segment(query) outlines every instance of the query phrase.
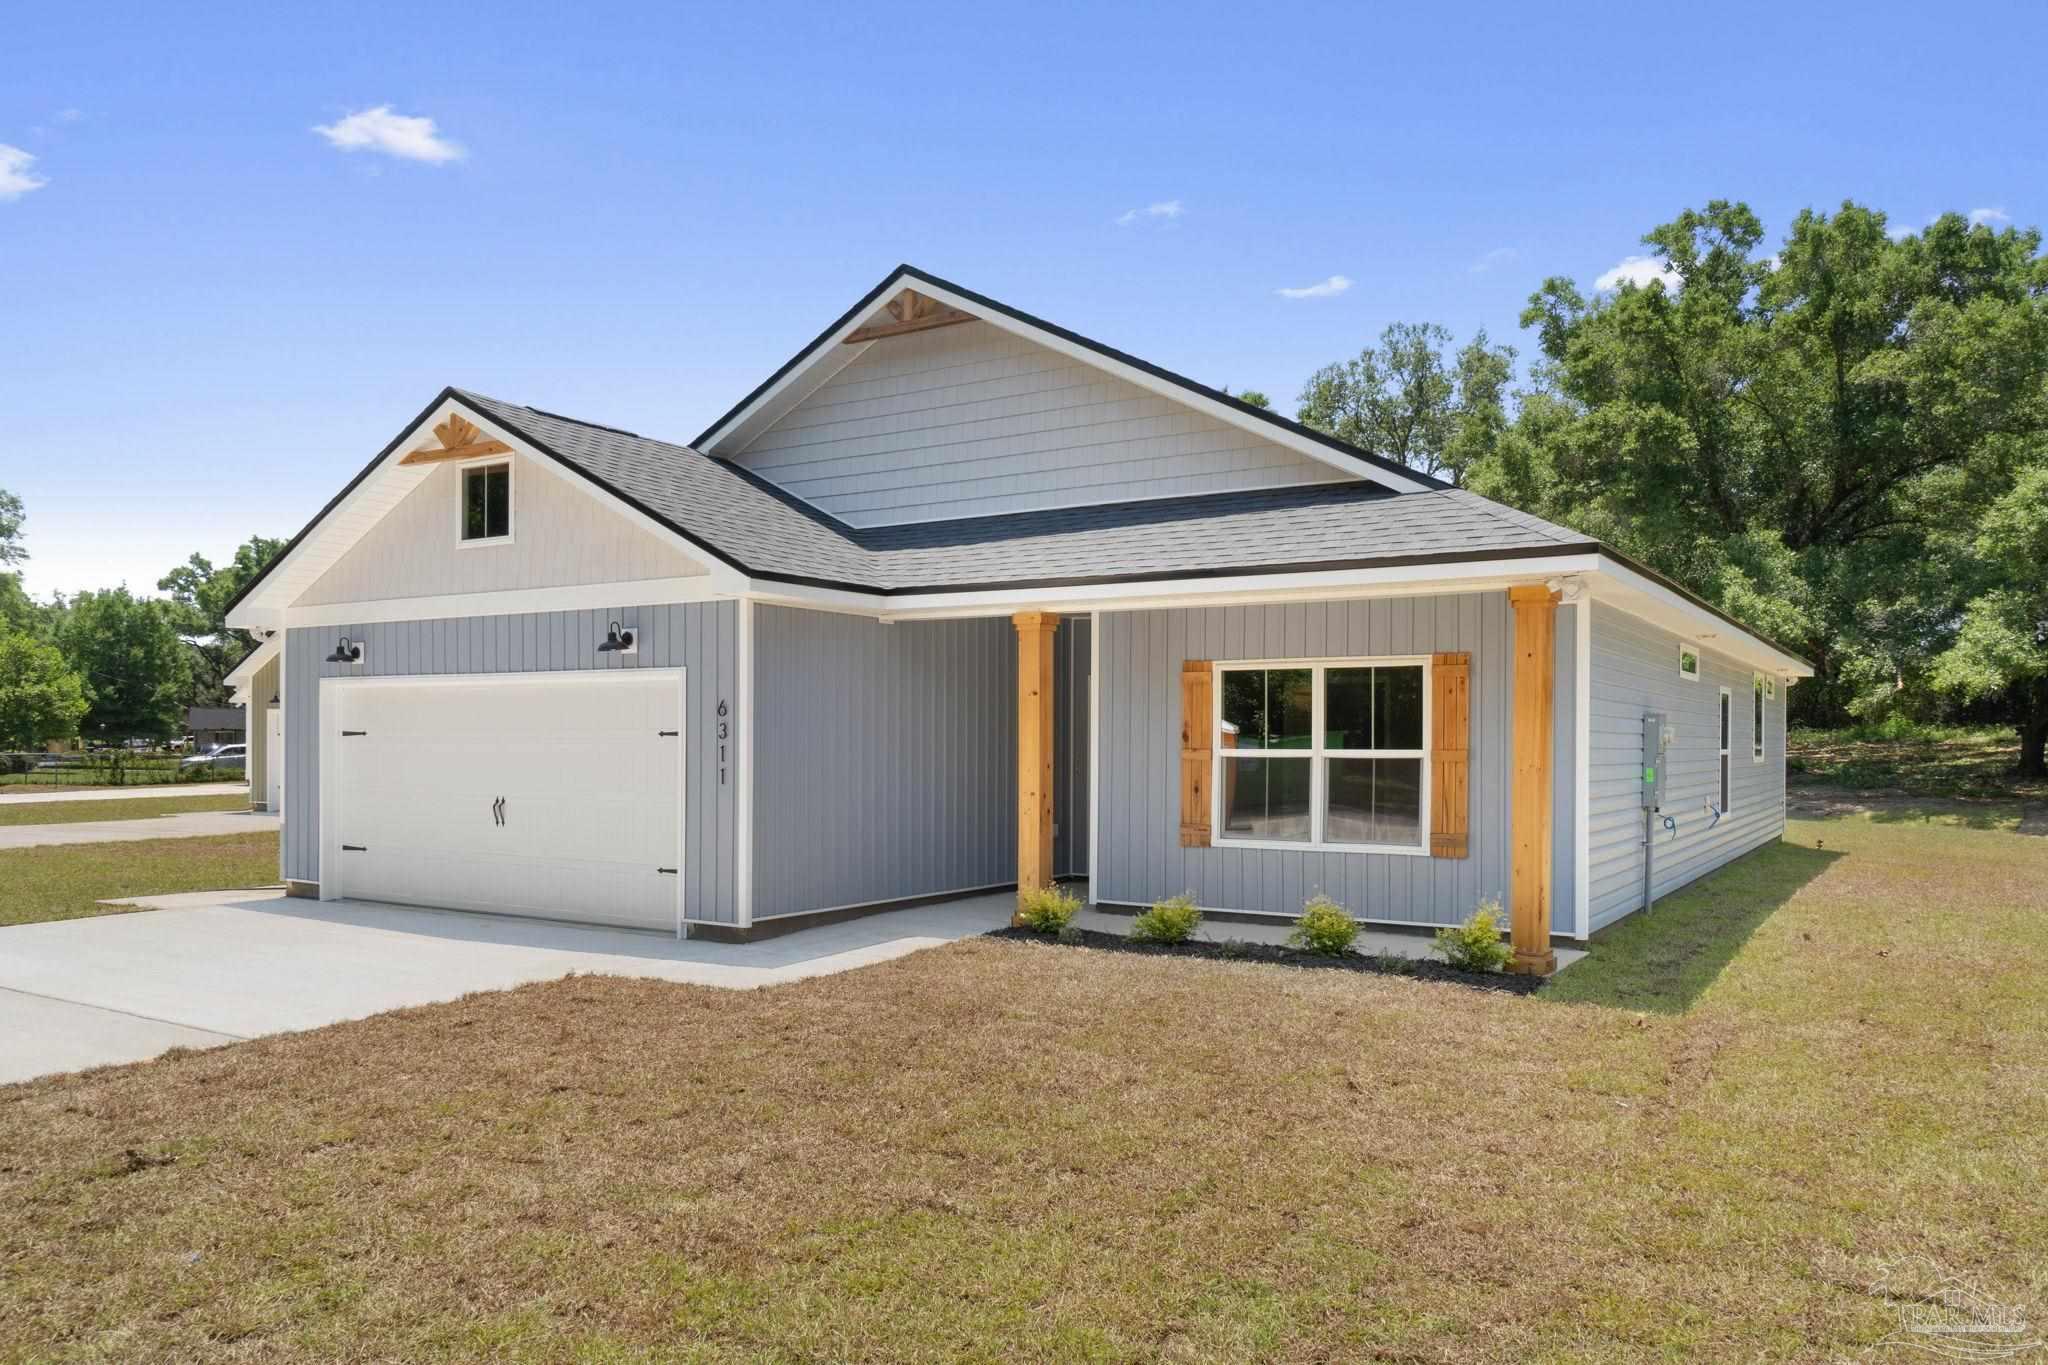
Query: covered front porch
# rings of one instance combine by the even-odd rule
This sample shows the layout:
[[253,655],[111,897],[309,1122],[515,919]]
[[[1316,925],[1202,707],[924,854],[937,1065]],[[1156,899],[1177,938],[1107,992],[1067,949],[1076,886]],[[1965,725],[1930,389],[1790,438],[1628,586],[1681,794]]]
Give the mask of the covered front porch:
[[[1561,965],[1557,943],[1574,940],[1575,641],[1583,610],[1571,585],[1523,584],[1480,592],[1089,612],[1084,617],[1037,610],[1012,615],[1016,652],[1016,857],[1020,890],[1087,875],[1096,901],[1122,911],[1185,894],[1214,916],[1209,937],[1279,942],[1309,896],[1328,895],[1369,928],[1361,950],[1425,955],[1433,927],[1461,922],[1483,901],[1499,901],[1511,926],[1516,971],[1544,976]],[[1086,927],[1120,933],[1128,918],[1091,911]],[[1074,638],[1087,638],[1086,668],[1073,668]]]

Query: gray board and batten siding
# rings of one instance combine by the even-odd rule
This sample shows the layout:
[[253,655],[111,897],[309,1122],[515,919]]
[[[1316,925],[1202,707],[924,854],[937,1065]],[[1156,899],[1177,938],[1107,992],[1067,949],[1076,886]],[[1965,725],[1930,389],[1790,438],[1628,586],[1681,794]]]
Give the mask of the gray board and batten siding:
[[754,744],[755,920],[1013,883],[1015,879],[1016,649],[1014,626],[1004,618],[886,624],[864,617],[761,604],[754,621],[756,735]]
[[[528,673],[681,667],[687,670],[688,742],[684,822],[684,914],[691,919],[735,924],[738,914],[737,789],[731,764],[721,778],[716,735],[721,701],[736,732],[750,720],[738,712],[738,604],[728,601],[515,614],[290,629],[285,650],[287,774],[282,861],[286,879],[311,883],[319,880],[319,678]],[[637,654],[599,653],[596,648],[613,618],[638,631]],[[364,662],[354,666],[325,661],[342,634],[364,644]]]
[[[1103,902],[1142,905],[1184,892],[1209,909],[1296,916],[1309,896],[1326,893],[1363,920],[1422,925],[1456,924],[1484,898],[1505,898],[1507,884],[1513,614],[1502,592],[1400,598],[1102,613],[1094,663],[1100,672],[1099,813],[1094,896]],[[1179,836],[1180,671],[1184,660],[1307,659],[1417,655],[1456,651],[1471,653],[1469,857],[1460,860],[1386,853],[1181,846]],[[1572,646],[1576,605],[1559,609],[1553,848],[1553,932],[1573,933]]]

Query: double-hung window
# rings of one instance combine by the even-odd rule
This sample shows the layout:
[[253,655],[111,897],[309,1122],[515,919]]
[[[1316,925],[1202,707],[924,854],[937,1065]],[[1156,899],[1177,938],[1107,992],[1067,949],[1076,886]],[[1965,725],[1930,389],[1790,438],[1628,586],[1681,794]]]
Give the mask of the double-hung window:
[[1427,659],[1395,659],[1218,664],[1215,759],[1216,843],[1424,854],[1428,849]]

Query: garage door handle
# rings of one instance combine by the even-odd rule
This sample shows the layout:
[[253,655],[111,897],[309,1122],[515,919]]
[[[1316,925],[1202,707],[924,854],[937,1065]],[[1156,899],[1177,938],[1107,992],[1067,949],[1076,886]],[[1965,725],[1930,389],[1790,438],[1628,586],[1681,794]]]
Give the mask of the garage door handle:
[[505,826],[505,810],[506,798],[501,796],[495,799],[492,805],[493,817],[496,824],[500,827]]
[[350,845],[345,843],[341,845],[341,851],[367,851],[365,846]]

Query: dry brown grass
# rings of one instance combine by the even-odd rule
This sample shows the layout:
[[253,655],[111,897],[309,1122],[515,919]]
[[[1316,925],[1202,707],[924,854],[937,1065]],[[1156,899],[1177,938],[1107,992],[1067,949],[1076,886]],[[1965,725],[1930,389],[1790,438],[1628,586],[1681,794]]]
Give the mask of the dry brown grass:
[[1879,1339],[1892,1319],[1863,1287],[1883,1258],[1922,1254],[2040,1312],[2047,1237],[2037,1179],[2048,1162],[2048,842],[2007,833],[1847,822],[1794,828],[1844,852],[1762,925],[1689,1014],[1652,1017],[1405,981],[972,941],[839,977],[746,994],[586,977],[163,1061],[0,1090],[0,1355],[118,1360],[639,1359],[915,1360],[1004,1359],[1314,1360],[1824,1359]]

